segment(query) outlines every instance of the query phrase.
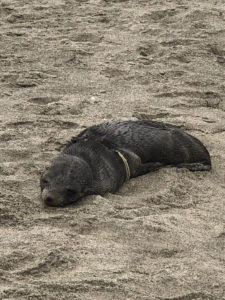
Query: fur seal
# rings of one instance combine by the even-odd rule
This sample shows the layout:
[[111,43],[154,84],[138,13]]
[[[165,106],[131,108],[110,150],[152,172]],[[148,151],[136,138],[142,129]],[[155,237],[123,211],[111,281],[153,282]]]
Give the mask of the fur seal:
[[118,121],[106,122],[92,126],[84,130],[70,141],[59,155],[52,162],[50,166],[41,177],[40,183],[41,189],[41,197],[44,204],[50,206],[64,206],[71,203],[84,196],[92,194],[98,194],[102,195],[108,192],[115,193],[123,184],[123,183],[131,178],[139,176],[158,169],[164,166],[175,166],[181,168],[186,168],[192,171],[209,171],[211,168],[211,162],[209,153],[204,145],[196,138],[186,133],[178,127],[165,123],[145,120],[141,121],[131,121]]

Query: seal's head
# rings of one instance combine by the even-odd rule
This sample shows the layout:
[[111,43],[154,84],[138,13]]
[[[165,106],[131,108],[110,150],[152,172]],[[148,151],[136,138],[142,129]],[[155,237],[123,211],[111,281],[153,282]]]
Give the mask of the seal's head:
[[87,163],[82,159],[72,155],[62,154],[55,159],[50,166],[41,177],[40,183],[41,189],[41,197],[44,205],[51,206],[64,206],[74,202],[78,199],[88,194],[91,187],[93,178],[91,169]]

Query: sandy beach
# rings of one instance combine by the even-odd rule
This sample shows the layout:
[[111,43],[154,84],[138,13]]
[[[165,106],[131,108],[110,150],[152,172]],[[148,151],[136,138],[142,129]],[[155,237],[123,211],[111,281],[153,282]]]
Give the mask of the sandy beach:
[[[225,1],[181,0],[170,1],[126,0],[16,0],[1,0],[0,5],[0,268],[0,299],[55,299],[106,300],[110,299],[183,300],[201,299],[208,300],[225,299],[225,75]],[[191,172],[185,169],[167,168],[130,180],[115,194],[87,197],[75,204],[64,208],[42,208],[39,183],[41,173],[68,141],[86,127],[108,120],[129,120],[147,119],[166,122],[179,126],[202,141],[209,151],[212,159],[212,172]]]

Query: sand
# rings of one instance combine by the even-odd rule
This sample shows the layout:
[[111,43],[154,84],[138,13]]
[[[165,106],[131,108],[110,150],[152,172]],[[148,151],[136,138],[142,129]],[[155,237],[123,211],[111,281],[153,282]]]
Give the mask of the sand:
[[[1,0],[0,7],[0,181],[0,299],[158,299],[162,300],[225,299],[225,109],[225,10],[224,1],[182,0],[169,1],[69,0]],[[149,119],[166,122],[177,125],[198,138],[206,145],[211,155],[213,167],[211,172],[191,172],[185,169],[167,168],[133,179],[122,187],[118,193],[88,197],[76,204],[65,208],[43,208],[40,203],[39,177],[42,171],[59,152],[68,140],[86,127],[104,121],[103,120]]]

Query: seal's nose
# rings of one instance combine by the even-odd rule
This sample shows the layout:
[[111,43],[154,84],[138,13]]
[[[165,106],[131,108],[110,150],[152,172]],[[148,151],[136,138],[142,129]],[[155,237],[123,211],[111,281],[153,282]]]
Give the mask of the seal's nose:
[[60,199],[59,195],[57,198],[57,194],[52,191],[50,191],[45,188],[42,192],[42,193],[41,197],[44,205],[49,206],[60,206]]
[[47,205],[51,205],[54,201],[54,199],[52,197],[48,196],[45,200],[45,204]]

